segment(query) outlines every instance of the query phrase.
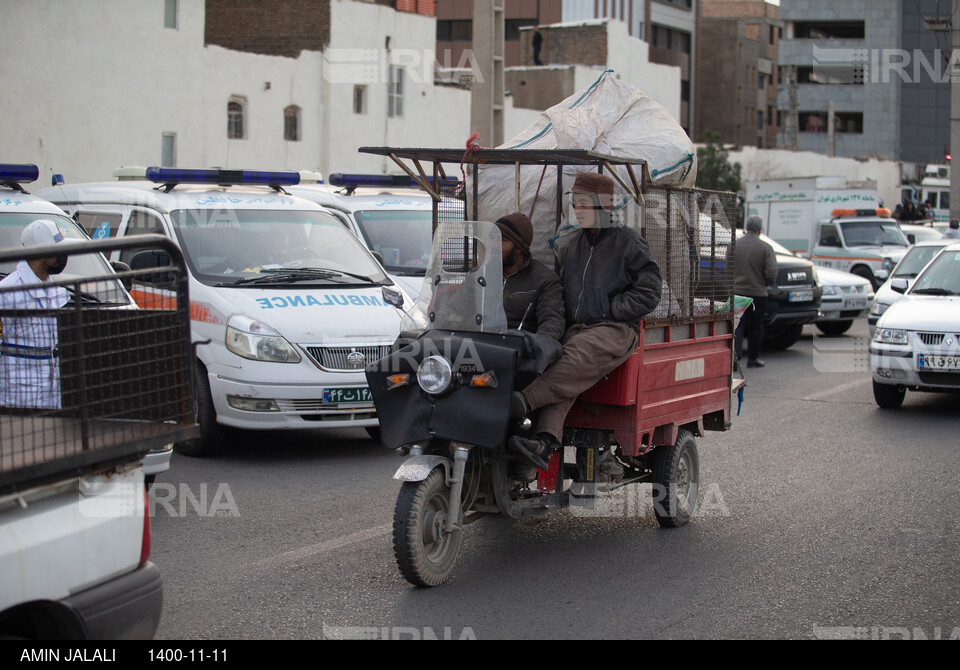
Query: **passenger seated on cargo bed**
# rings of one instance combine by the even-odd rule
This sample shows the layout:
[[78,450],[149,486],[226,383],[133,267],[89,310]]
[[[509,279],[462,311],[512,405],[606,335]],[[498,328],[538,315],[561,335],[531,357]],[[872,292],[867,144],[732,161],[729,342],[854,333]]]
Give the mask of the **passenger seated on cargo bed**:
[[642,321],[660,302],[662,281],[659,267],[653,259],[645,240],[633,228],[613,226],[614,181],[610,177],[596,173],[581,173],[570,190],[580,229],[573,235],[561,268],[567,327],[563,340],[563,353],[560,359],[514,397],[513,413],[520,416],[539,408],[535,438],[512,436],[507,447],[524,457],[537,468],[545,471],[553,452],[559,448],[566,415],[578,396],[629,358],[636,348]]

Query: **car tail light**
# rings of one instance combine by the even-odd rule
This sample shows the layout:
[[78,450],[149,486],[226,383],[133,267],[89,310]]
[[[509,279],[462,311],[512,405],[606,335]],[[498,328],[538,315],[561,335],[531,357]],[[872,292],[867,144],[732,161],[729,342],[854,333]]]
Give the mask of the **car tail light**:
[[150,534],[150,526],[149,503],[146,486],[144,486],[144,502],[143,519],[144,517],[141,549],[140,564],[141,568],[148,561],[150,554],[151,535]]

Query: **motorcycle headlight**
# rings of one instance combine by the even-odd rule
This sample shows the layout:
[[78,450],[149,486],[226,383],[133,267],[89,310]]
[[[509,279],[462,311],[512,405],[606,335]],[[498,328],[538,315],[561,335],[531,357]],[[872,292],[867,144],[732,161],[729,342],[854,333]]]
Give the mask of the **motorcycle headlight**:
[[228,320],[226,331],[226,346],[228,350],[246,359],[269,362],[290,363],[299,363],[302,359],[293,346],[276,331],[268,326],[243,315],[235,315]]
[[874,333],[873,342],[879,343],[900,345],[904,345],[908,344],[907,331],[897,329],[879,328]]
[[417,379],[418,383],[423,390],[430,394],[438,394],[443,392],[448,389],[453,379],[452,367],[449,361],[441,356],[430,356],[422,361],[417,372]]

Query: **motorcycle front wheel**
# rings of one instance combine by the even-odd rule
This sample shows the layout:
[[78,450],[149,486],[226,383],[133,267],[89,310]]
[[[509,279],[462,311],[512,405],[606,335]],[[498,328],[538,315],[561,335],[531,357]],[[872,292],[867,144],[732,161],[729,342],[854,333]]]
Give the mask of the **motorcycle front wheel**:
[[462,531],[447,532],[445,528],[448,516],[450,489],[446,484],[444,469],[438,466],[422,482],[404,482],[399,493],[394,516],[394,552],[401,573],[407,581],[418,586],[430,587],[442,584],[449,578],[458,557]]

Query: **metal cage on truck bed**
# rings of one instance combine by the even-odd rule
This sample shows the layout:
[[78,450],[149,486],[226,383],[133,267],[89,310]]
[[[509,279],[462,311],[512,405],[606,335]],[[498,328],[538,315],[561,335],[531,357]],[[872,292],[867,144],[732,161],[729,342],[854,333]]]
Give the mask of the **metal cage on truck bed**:
[[[81,475],[104,465],[134,461],[154,448],[196,437],[193,352],[191,346],[188,278],[183,257],[173,241],[155,234],[120,239],[61,243],[48,246],[0,250],[0,263],[67,255],[67,270],[40,285],[0,286],[0,317],[3,348],[0,357],[0,496],[53,481],[67,473]],[[117,249],[153,250],[152,259],[162,258],[161,267],[113,272],[100,254]],[[70,276],[70,261],[86,255],[98,255],[104,273],[91,276]],[[139,309],[125,288],[135,282],[159,298],[154,309]]]
[[[614,211],[615,223],[635,228],[642,235],[659,265],[663,280],[661,305],[645,318],[646,325],[673,324],[729,318],[732,312],[733,269],[724,261],[736,242],[734,227],[740,216],[735,193],[660,185],[650,182],[644,160],[581,150],[489,149],[472,150],[416,148],[362,147],[359,151],[389,157],[434,198],[434,227],[445,220],[494,220],[515,210],[529,215],[536,230],[533,255],[549,266],[562,254],[565,240],[577,226],[562,197],[571,187],[578,172],[589,170],[609,174],[615,179],[618,204]],[[468,178],[454,198],[450,192],[433,189],[432,184],[449,177],[442,164],[452,164]],[[493,212],[487,203],[491,187],[500,189],[502,208]],[[432,163],[429,176],[425,163]]]

